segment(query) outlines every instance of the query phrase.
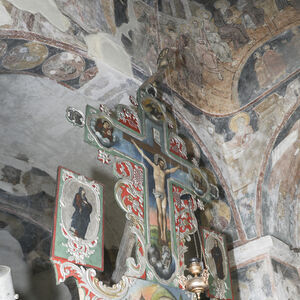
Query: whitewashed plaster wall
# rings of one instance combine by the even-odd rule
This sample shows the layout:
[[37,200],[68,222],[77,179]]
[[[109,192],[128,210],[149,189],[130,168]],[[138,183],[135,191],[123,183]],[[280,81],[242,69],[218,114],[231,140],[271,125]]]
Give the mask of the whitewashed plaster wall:
[[[74,126],[66,120],[65,114],[68,106],[74,107],[84,112],[87,104],[97,107],[102,103],[113,106],[119,103],[128,103],[128,96],[133,94],[137,84],[132,81],[122,80],[117,81],[118,77],[110,78],[109,74],[103,78],[101,74],[79,92],[69,90],[48,79],[16,75],[0,75],[0,87],[2,91],[0,98],[0,103],[3,108],[0,113],[0,125],[2,129],[0,134],[1,144],[1,162],[19,168],[23,171],[32,167],[38,168],[46,172],[54,179],[56,179],[57,167],[61,165],[83,175],[100,181],[107,186],[105,198],[110,200],[110,209],[106,209],[108,225],[107,230],[114,227],[108,224],[118,223],[119,217],[114,215],[114,207],[118,209],[114,200],[111,170],[99,162],[97,163],[97,150],[83,142],[83,129]],[[1,182],[1,187],[7,191],[25,195],[29,194],[21,187],[13,187],[6,183]],[[107,241],[107,247],[115,246],[122,232],[113,232]],[[18,156],[28,158],[28,163],[17,160]],[[49,195],[54,196],[53,190]]]
[[[105,185],[104,196],[105,213],[104,244],[106,249],[115,251],[119,246],[125,222],[125,216],[114,199],[113,187],[115,180],[110,169],[97,160],[97,149],[83,142],[84,130],[69,123],[66,118],[66,107],[71,106],[85,112],[85,106],[89,104],[97,108],[102,104],[112,107],[119,103],[128,104],[129,95],[134,95],[138,83],[128,79],[117,72],[104,71],[105,65],[97,76],[79,92],[70,90],[49,79],[22,75],[0,75],[0,84],[1,93],[0,102],[3,109],[0,113],[1,138],[0,159],[0,205],[2,213],[0,219],[8,224],[16,222],[11,218],[6,217],[12,214],[25,221],[42,228],[50,237],[53,225],[54,202],[55,196],[57,167],[61,165],[76,172],[99,181]],[[27,273],[19,273],[30,281],[24,288],[17,286],[17,290],[23,295],[27,295],[24,299],[35,299],[28,296],[28,290],[33,288],[30,284],[35,284],[34,290],[44,291],[39,288],[55,276],[46,271],[40,276],[35,276],[35,280],[31,282]],[[39,254],[32,251],[26,254],[27,269],[31,267],[31,262],[39,258]],[[13,263],[3,257],[0,261],[13,267],[13,275],[17,272]],[[52,295],[49,291],[49,299],[57,292],[53,291]],[[25,239],[29,239],[30,233],[27,232]],[[49,259],[49,252],[44,259]],[[24,239],[22,246],[27,244]],[[68,299],[66,295],[61,299]],[[31,236],[35,236],[33,231]]]

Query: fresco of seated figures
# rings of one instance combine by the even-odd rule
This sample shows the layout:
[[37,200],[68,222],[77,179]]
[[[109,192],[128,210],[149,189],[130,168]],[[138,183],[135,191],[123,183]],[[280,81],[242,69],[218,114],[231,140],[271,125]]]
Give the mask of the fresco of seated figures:
[[[298,54],[299,29],[297,27],[281,32],[278,36],[267,42],[261,43],[269,38],[255,35],[264,22],[258,20],[254,30],[247,27],[247,23],[242,21],[247,14],[237,14],[235,20],[227,24],[224,20],[224,15],[220,15],[222,8],[215,10],[213,14],[207,11],[198,11],[199,17],[193,17],[188,24],[178,25],[171,21],[165,24],[164,28],[167,33],[171,31],[180,32],[174,43],[175,63],[174,70],[169,73],[168,82],[175,91],[193,105],[205,112],[217,115],[231,113],[240,109],[254,101],[265,92],[298,71],[299,66],[295,65],[294,59]],[[168,39],[161,38],[164,47],[170,47]],[[226,1],[216,1],[215,8],[221,3]],[[270,79],[275,72],[276,76]],[[227,8],[226,13],[230,14]],[[264,15],[262,11],[262,21]],[[253,47],[257,47],[254,52]]]
[[[246,62],[241,72],[238,84],[238,96],[241,107],[258,99],[267,92],[276,88],[278,84],[291,77],[298,73],[300,65],[295,58],[300,55],[300,44],[299,40],[300,34],[300,27],[295,27],[284,32],[263,44],[253,52]],[[248,83],[252,81],[252,85]]]
[[[124,48],[132,59],[133,73],[138,77],[144,79],[156,71],[156,60],[161,50],[168,47],[175,56],[175,64],[172,71],[168,74],[167,83],[183,98],[182,100],[203,111],[215,115],[227,114],[235,112],[246,106],[275,85],[295,72],[297,68],[293,63],[293,59],[297,54],[298,48],[297,43],[299,32],[296,26],[299,21],[299,6],[296,1],[267,1],[223,0],[207,1],[203,0],[195,1],[158,1],[157,6],[154,1],[133,0],[125,2],[116,0],[112,6],[106,5],[103,11],[108,24],[115,37],[119,39]],[[278,72],[276,79],[270,81],[269,76],[261,71],[264,64],[268,68],[266,72]],[[273,70],[271,66],[276,59],[277,70]],[[255,78],[254,83],[246,86],[250,79]]]
[[[167,76],[167,83],[180,96],[182,101],[204,112],[217,116],[232,113],[240,110],[252,102],[297,71],[297,66],[293,64],[293,59],[298,55],[299,25],[300,18],[298,1],[256,0],[196,0],[171,0],[155,2],[151,0],[107,1],[92,1],[87,6],[83,0],[76,1],[76,9],[72,9],[73,2],[62,0],[58,4],[60,10],[69,17],[72,27],[68,34],[56,31],[57,39],[51,35],[47,38],[39,38],[39,34],[44,35],[45,25],[40,18],[31,18],[28,22],[23,11],[11,6],[12,14],[20,14],[20,22],[25,22],[29,32],[24,32],[12,25],[8,29],[16,30],[12,36],[3,29],[1,33],[0,54],[2,56],[0,72],[26,72],[46,76],[57,81],[70,88],[79,88],[94,77],[98,71],[94,61],[85,57],[90,46],[82,37],[86,34],[105,33],[109,39],[125,50],[123,54],[130,61],[133,75],[143,81],[157,71],[157,57],[163,48],[169,48],[175,59],[172,72]],[[270,73],[277,73],[276,78],[270,79]],[[47,27],[54,29],[52,25],[47,23]]]

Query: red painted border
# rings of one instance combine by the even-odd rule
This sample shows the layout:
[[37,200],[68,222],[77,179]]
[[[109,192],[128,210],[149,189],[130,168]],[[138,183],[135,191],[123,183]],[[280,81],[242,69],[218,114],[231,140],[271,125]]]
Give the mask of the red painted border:
[[22,39],[27,40],[36,41],[47,44],[50,46],[66,50],[80,55],[83,56],[92,60],[92,58],[87,55],[87,48],[85,49],[81,48],[77,46],[56,40],[40,35],[36,33],[23,31],[21,30],[0,30],[0,37],[2,38],[15,39]]

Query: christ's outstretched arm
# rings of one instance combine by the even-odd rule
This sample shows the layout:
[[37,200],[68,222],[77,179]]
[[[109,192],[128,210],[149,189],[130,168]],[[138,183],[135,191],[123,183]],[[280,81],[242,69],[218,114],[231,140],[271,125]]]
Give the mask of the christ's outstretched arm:
[[180,167],[178,164],[177,166],[166,170],[165,173],[168,174],[176,172]]
[[141,154],[143,158],[145,158],[148,163],[153,167],[156,165],[144,154],[144,153],[139,147],[133,139],[131,139],[131,141],[137,149],[140,154]]

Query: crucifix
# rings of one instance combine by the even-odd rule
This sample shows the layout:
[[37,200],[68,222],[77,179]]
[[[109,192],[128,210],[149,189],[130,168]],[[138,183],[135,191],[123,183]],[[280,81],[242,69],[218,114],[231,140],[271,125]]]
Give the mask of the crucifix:
[[[183,267],[184,253],[181,249],[185,245],[181,241],[194,231],[197,226],[192,210],[196,209],[197,191],[201,191],[200,198],[204,199],[210,190],[208,180],[194,164],[189,160],[187,145],[178,134],[179,126],[168,106],[158,97],[154,87],[150,86],[137,92],[137,101],[132,101],[135,108],[119,105],[114,112],[100,107],[99,111],[87,106],[86,119],[86,141],[98,147],[98,159],[102,162],[108,164],[113,163],[114,172],[120,179],[115,187],[115,196],[118,203],[126,212],[127,220],[116,263],[116,268],[112,278],[114,282],[118,282],[124,274],[133,274],[128,269],[126,262],[131,258],[132,252],[136,245],[136,233],[132,232],[137,220],[142,233],[138,243],[141,247],[137,255],[142,255],[142,264],[137,264],[131,268],[137,275],[136,268],[144,268],[145,272],[138,275],[147,279],[151,278],[168,283],[172,282],[177,272]],[[106,143],[104,135],[100,139],[101,132],[97,132],[96,123],[109,123],[114,143]],[[184,204],[180,199],[181,193],[190,193],[191,197],[187,197]],[[199,181],[202,177],[202,187]],[[196,189],[196,178],[198,183]]]
[[[174,173],[179,169],[187,173],[187,168],[171,158],[165,154],[161,150],[161,146],[153,138],[153,145],[151,146],[138,140],[133,138],[126,134],[123,134],[123,138],[131,142],[136,148],[144,160],[149,164],[150,168],[148,168],[149,175],[152,174],[150,178],[154,180],[154,189],[148,192],[153,194],[156,202],[157,214],[157,220],[159,243],[167,245],[167,200],[168,202],[165,184],[167,175]],[[146,153],[148,153],[154,157],[152,161]],[[167,168],[168,165],[172,165],[175,167]],[[152,167],[152,171],[150,170]]]
[[[152,131],[152,137],[147,136],[142,141],[125,132],[122,133],[122,140],[134,145],[134,149],[133,155],[137,160],[142,161],[146,168],[147,178],[148,212],[149,233],[150,237],[149,242],[150,246],[147,250],[147,254],[149,262],[159,276],[166,280],[169,279],[175,270],[175,263],[172,254],[171,232],[170,207],[167,183],[170,176],[179,172],[188,176],[188,168],[177,160],[172,158],[166,151],[162,151],[163,146],[165,149],[164,130],[165,123],[159,122],[155,122],[147,120],[146,124],[148,132]],[[132,235],[125,233],[124,238],[122,250],[130,254],[132,245]],[[124,270],[125,261],[127,256],[120,252],[117,262],[117,268]],[[115,271],[112,279],[116,280],[120,278],[122,272]]]
[[[183,276],[185,268],[184,255],[186,250],[185,241],[190,239],[189,235],[193,234],[197,229],[198,224],[193,211],[198,207],[205,209],[202,200],[206,202],[218,197],[217,187],[210,183],[210,174],[199,168],[200,149],[191,136],[186,136],[186,131],[176,119],[169,106],[162,100],[162,96],[158,94],[154,85],[145,84],[137,91],[137,100],[131,97],[132,106],[119,104],[113,111],[101,105],[96,109],[88,105],[86,109],[85,128],[85,141],[97,147],[98,151],[98,160],[104,164],[111,165],[113,174],[118,179],[113,188],[115,199],[120,207],[125,213],[127,219],[116,262],[116,268],[111,278],[116,284],[111,287],[107,287],[97,279],[94,270],[81,268],[67,261],[62,266],[56,265],[61,270],[58,277],[61,281],[70,276],[75,276],[88,299],[106,299],[106,294],[113,298],[122,299],[139,278],[175,286],[180,286],[179,275]],[[92,241],[91,247],[96,247],[97,241]],[[70,176],[65,176],[63,180],[69,180]],[[97,185],[91,184],[92,189]]]
[[135,146],[143,158],[149,163],[153,170],[154,187],[153,192],[156,201],[157,211],[157,217],[158,233],[159,239],[162,244],[167,244],[167,221],[166,217],[167,203],[167,196],[165,192],[165,179],[166,175],[174,173],[179,169],[179,164],[175,167],[167,169],[165,159],[161,156],[156,153],[154,157],[154,161],[151,161],[150,159],[136,143],[133,139],[132,142]]

